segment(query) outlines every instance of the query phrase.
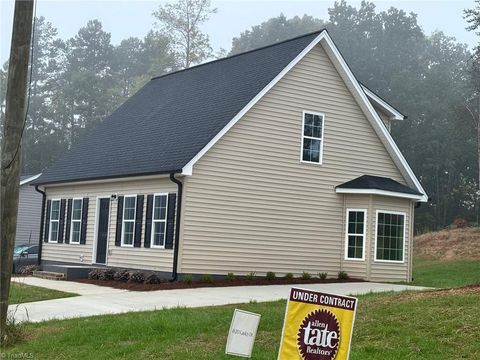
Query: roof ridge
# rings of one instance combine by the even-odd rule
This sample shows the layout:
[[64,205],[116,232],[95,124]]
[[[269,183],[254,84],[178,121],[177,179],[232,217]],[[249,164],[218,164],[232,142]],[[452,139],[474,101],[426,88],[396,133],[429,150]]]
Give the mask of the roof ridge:
[[161,75],[156,76],[151,78],[151,81],[166,77],[172,75],[201,67],[207,65],[226,60],[243,55],[275,46],[301,38],[313,35],[314,34],[321,34],[324,30],[328,32],[326,28],[322,28],[322,29],[301,35],[278,42],[249,50],[236,54],[217,59],[186,68],[174,71]]

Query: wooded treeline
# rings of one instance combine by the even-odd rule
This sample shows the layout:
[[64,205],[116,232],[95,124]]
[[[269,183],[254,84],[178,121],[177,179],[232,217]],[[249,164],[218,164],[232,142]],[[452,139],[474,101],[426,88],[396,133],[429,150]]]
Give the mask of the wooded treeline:
[[[467,47],[441,32],[426,35],[418,23],[416,15],[392,7],[388,11],[377,12],[373,3],[363,2],[358,9],[341,0],[329,8],[329,19],[320,19],[308,15],[288,19],[282,15],[268,20],[243,32],[233,39],[230,55],[326,27],[359,80],[408,115],[408,120],[394,122],[393,136],[431,198],[431,202],[417,209],[417,230],[435,229],[450,224],[457,216],[478,223],[479,197],[477,139],[480,104],[478,73],[474,69],[479,60]],[[34,51],[31,98],[24,138],[23,173],[35,173],[50,165],[66,150],[153,76],[203,62],[214,57],[208,37],[198,29],[213,11],[208,0],[181,0],[175,4],[161,7],[153,15],[156,23],[144,38],[127,38],[117,45],[112,45],[110,34],[105,31],[98,20],[90,20],[73,38],[66,40],[60,39],[54,26],[45,17],[39,17],[35,24]],[[6,63],[1,74],[0,104],[4,104]],[[189,11],[197,12],[196,23],[183,21]]]

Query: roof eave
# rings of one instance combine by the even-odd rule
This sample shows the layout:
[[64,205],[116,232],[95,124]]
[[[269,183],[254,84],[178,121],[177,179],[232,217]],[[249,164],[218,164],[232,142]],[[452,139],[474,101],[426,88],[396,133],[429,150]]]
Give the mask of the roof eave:
[[166,177],[170,175],[171,173],[184,175],[181,170],[172,170],[168,171],[157,172],[128,174],[111,176],[95,177],[72,179],[61,180],[53,181],[41,181],[40,177],[39,181],[33,181],[30,185],[48,186],[57,185],[64,185],[84,183],[108,182],[121,181],[127,179],[131,179],[140,177],[145,178]]
[[405,115],[401,113],[391,105],[384,100],[365,86],[362,84],[360,84],[361,87],[371,102],[372,102],[378,107],[382,109],[385,113],[389,115],[389,119],[392,120],[403,120],[407,117]]

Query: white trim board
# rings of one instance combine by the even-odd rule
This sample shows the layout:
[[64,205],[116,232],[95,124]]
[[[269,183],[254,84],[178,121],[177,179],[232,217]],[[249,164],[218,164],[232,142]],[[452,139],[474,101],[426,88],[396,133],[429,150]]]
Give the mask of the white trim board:
[[360,85],[362,89],[370,100],[370,101],[374,103],[388,114],[390,120],[404,120],[405,118],[406,117],[377,95],[363,85]]
[[423,194],[419,201],[428,202],[428,196],[403,156],[371,103],[368,99],[366,94],[348,66],[326,30],[324,30],[261,91],[206,145],[182,168],[182,175],[190,176],[193,172],[193,167],[197,161],[227,133],[243,116],[248,111],[303,58],[318,44],[320,43],[348,88],[364,113],[387,150],[396,165],[409,185],[413,187],[419,192]]
[[410,194],[383,190],[373,189],[364,189],[342,188],[336,188],[335,191],[336,193],[345,194],[355,194],[376,195],[387,196],[391,197],[404,198],[413,200],[422,201],[423,196],[421,195]]
[[19,185],[21,186],[25,184],[27,184],[32,181],[35,180],[43,174],[41,173],[34,175],[27,178],[21,181]]

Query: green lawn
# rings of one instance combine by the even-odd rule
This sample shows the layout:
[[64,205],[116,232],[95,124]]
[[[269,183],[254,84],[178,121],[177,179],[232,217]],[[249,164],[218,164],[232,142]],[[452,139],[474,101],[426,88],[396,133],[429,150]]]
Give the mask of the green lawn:
[[15,304],[39,301],[60,298],[75,296],[77,296],[76,294],[58,291],[40,287],[32,286],[24,284],[12,282],[9,304]]
[[457,287],[475,284],[480,284],[480,260],[431,260],[415,259],[413,266],[413,274],[414,280],[410,285],[417,285],[441,288],[452,287]]
[[[33,353],[36,359],[91,359],[94,351],[94,359],[199,359],[233,359],[223,354],[227,334],[234,306],[197,309],[177,309],[152,312],[123,314],[25,325],[29,340],[9,349],[8,353]],[[480,327],[479,292],[459,292],[458,294],[446,293],[441,296],[409,293],[397,294],[368,295],[360,298],[354,333],[351,360],[375,359],[383,360],[416,359],[480,359],[479,331]],[[285,301],[238,305],[239,308],[263,314],[254,349],[253,359],[276,359],[285,307]]]

